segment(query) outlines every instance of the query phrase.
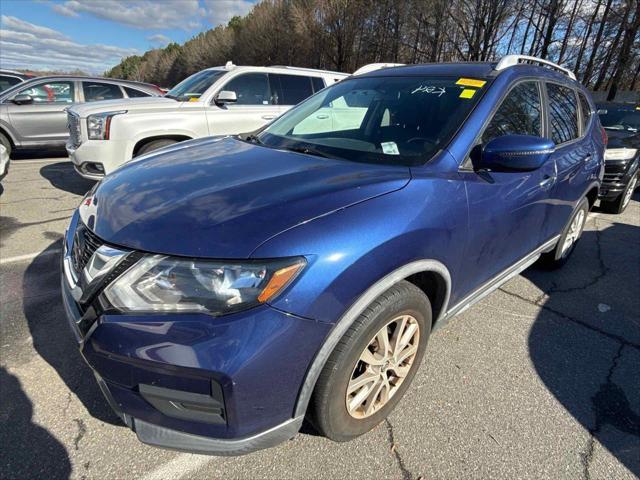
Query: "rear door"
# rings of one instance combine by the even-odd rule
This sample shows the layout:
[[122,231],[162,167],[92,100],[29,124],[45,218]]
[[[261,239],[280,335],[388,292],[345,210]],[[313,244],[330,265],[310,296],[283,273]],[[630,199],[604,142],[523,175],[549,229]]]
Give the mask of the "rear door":
[[[548,216],[550,199],[556,176],[554,159],[549,159],[540,169],[528,172],[500,172],[474,171],[468,167],[461,171],[466,184],[469,206],[469,229],[470,233],[465,255],[465,272],[462,278],[461,292],[471,292],[484,283],[515,264],[548,240],[541,232]],[[484,130],[480,140],[471,153],[471,161],[491,139],[504,135],[515,134],[545,136],[542,87],[539,81],[526,80],[515,84],[503,99]],[[470,161],[464,167],[470,166]]]
[[[278,104],[280,113],[283,113],[292,107],[305,100],[315,92],[324,88],[324,83],[321,78],[313,79],[310,76],[286,74],[269,74],[270,81],[274,92],[276,103]],[[321,87],[317,81],[323,82]]]
[[250,132],[256,130],[277,117],[281,113],[274,97],[274,93],[270,85],[267,73],[243,73],[234,77],[221,87],[219,91],[232,91],[236,93],[237,103],[220,106],[213,104],[207,109],[207,118],[210,135],[235,134]]
[[19,90],[17,94],[31,95],[33,101],[29,104],[18,105],[12,102],[7,102],[7,108],[10,120],[21,144],[27,145],[31,144],[36,145],[40,143],[55,144],[64,144],[68,137],[66,109],[74,104],[77,99],[76,82],[72,80],[52,80],[34,84]]

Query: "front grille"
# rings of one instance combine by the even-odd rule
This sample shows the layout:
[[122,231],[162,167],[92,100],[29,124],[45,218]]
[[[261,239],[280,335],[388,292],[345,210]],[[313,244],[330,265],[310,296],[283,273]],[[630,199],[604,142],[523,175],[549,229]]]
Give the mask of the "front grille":
[[603,183],[608,184],[619,184],[623,182],[624,177],[624,173],[606,173],[606,171],[605,170],[604,180],[603,178]]
[[67,124],[70,135],[70,142],[72,146],[77,147],[81,144],[81,134],[80,121],[79,117],[71,112],[67,112],[67,116],[68,122]]
[[78,275],[82,272],[90,258],[97,249],[105,243],[92,232],[82,223],[78,221],[78,225],[74,234],[71,259],[74,270]]

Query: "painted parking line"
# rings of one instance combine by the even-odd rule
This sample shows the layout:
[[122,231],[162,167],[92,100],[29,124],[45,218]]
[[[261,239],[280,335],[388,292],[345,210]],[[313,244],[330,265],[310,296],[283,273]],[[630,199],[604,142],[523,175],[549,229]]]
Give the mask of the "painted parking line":
[[142,476],[142,480],[161,480],[172,479],[176,480],[187,477],[191,474],[201,469],[208,463],[213,460],[213,456],[199,455],[184,453],[179,455],[175,458]]
[[61,253],[61,249],[53,249],[55,250],[50,250],[39,252],[21,255],[4,258],[0,258],[0,265],[21,262],[30,260],[39,256],[52,255]]

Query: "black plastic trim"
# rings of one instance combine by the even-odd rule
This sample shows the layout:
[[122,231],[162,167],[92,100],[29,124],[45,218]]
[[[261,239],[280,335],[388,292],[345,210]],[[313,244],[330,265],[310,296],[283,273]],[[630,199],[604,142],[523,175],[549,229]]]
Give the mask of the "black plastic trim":
[[195,393],[181,390],[177,390],[144,384],[139,384],[139,391],[142,397],[160,412],[167,416],[180,419],[215,424],[227,424],[221,386],[212,380],[211,395]]

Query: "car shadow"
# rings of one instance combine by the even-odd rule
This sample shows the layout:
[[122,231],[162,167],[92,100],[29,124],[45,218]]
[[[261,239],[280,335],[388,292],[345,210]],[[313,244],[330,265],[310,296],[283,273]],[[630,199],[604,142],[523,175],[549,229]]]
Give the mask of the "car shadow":
[[69,478],[71,473],[71,464],[68,453],[64,445],[60,442],[44,428],[33,422],[33,405],[23,390],[17,378],[9,373],[5,368],[0,367],[0,390],[2,394],[2,401],[0,405],[0,443],[2,447],[0,451],[0,478],[7,479],[42,478]]
[[[594,438],[634,474],[640,477],[640,295],[640,272],[638,266],[640,243],[640,227],[615,222],[615,216],[605,216],[594,219],[598,231],[585,231],[570,260],[562,269],[551,272],[534,267],[524,272],[524,276],[545,293],[536,299],[519,298],[542,308],[529,334],[528,343],[531,360],[538,374],[548,389],[566,409],[590,434],[590,439],[581,455],[585,478],[589,478],[589,469],[597,449]],[[502,290],[514,296],[519,295],[507,286]]]
[[68,155],[64,147],[54,147],[50,148],[44,148],[22,149],[12,151],[11,156],[11,160],[18,160],[39,159],[48,158],[67,157]]
[[40,174],[52,184],[55,188],[69,192],[78,195],[83,195],[95,185],[95,181],[85,179],[78,174],[75,170],[72,163],[67,161],[60,162],[46,165],[40,169]]
[[69,389],[82,403],[90,414],[101,421],[116,425],[123,425],[118,416],[112,411],[99,389],[91,370],[82,358],[67,321],[61,298],[60,283],[60,254],[62,239],[54,242],[29,264],[23,276],[23,309],[35,350],[47,363],[53,367]]

